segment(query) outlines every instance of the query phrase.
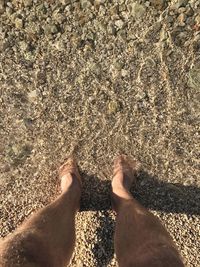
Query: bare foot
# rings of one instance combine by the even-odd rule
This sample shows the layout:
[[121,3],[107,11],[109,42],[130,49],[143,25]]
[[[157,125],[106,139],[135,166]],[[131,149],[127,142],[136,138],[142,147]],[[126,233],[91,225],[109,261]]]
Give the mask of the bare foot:
[[66,161],[59,169],[59,177],[61,181],[61,189],[63,193],[69,190],[70,188],[78,192],[76,193],[80,193],[81,191],[81,187],[82,183],[81,182],[81,178],[79,173],[78,168],[76,161],[73,157],[71,157],[66,160]]
[[140,166],[139,162],[138,162],[132,158],[125,155],[120,155],[115,159],[114,164],[114,176],[112,182],[112,190],[114,194],[120,197],[127,199],[131,199],[132,195],[130,194],[130,190],[131,186],[135,181],[136,183],[136,177],[138,172],[140,168]]

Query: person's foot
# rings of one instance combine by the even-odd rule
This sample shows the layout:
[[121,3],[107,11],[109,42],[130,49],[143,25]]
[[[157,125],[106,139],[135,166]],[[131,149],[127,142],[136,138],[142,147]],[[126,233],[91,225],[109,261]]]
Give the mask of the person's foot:
[[81,192],[81,179],[76,161],[73,157],[69,157],[66,161],[59,169],[59,177],[61,181],[61,189],[63,193],[68,191],[70,189],[76,190],[78,194],[79,193]]
[[140,163],[135,160],[132,158],[125,155],[119,155],[114,161],[114,167],[112,185],[112,192],[116,195],[125,199],[131,199],[132,195],[130,194],[130,190],[131,186],[135,181],[136,183],[136,177],[138,172],[140,168]]

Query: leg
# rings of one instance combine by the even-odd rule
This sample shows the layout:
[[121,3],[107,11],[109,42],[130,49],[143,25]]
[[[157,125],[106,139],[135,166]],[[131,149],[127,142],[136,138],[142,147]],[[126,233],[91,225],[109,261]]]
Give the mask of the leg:
[[81,185],[80,176],[75,162],[73,159],[69,159],[60,169],[59,174],[61,181],[61,188],[62,192],[60,196],[52,203],[35,214],[20,227],[9,237],[5,239],[0,246],[0,266],[5,267],[16,267],[20,266],[33,267],[60,267],[68,264],[73,252],[75,241],[75,214],[79,207],[81,191]]
[[123,155],[117,158],[114,165],[114,177],[112,183],[112,205],[117,214],[115,236],[115,250],[118,262],[120,267],[172,267],[182,267],[184,266],[177,250],[170,236],[158,219],[135,200],[130,193],[130,188],[135,179],[137,170],[137,162]]

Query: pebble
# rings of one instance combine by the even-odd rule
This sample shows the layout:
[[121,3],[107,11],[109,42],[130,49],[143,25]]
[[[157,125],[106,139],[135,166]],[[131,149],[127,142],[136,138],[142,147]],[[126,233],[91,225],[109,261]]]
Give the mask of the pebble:
[[15,24],[16,28],[21,29],[23,28],[23,20],[19,18],[16,18],[15,20]]
[[97,5],[101,5],[105,3],[107,1],[105,0],[94,0],[94,4]]
[[59,0],[59,2],[63,5],[67,5],[71,3],[71,0]]
[[129,71],[124,69],[122,69],[121,72],[122,77],[125,77],[129,75]]
[[58,51],[61,51],[65,49],[65,45],[63,41],[64,40],[58,40],[58,41],[54,43],[54,45]]
[[92,5],[90,1],[88,0],[80,0],[80,2],[82,9],[90,8]]
[[164,41],[167,40],[168,36],[168,35],[165,29],[163,27],[160,32],[160,41]]
[[123,63],[119,61],[115,61],[115,64],[114,62],[113,67],[117,70],[121,70],[124,64]]
[[150,0],[150,3],[154,6],[159,9],[162,9],[164,6],[166,1],[164,0]]
[[4,0],[0,0],[0,14],[4,13],[5,9],[5,4]]
[[29,51],[23,54],[23,55],[26,60],[30,62],[34,62],[35,58],[34,52],[33,54],[32,51]]
[[195,18],[195,22],[198,24],[200,24],[200,15],[197,15]]
[[108,24],[107,29],[108,34],[113,35],[117,34],[116,33],[116,29],[112,22]]
[[190,70],[189,75],[188,85],[194,88],[199,90],[200,88],[200,69],[196,69],[194,68]]
[[47,24],[44,28],[44,30],[45,34],[49,35],[54,34],[58,32],[58,29],[56,25],[54,24]]
[[41,34],[41,30],[40,25],[33,22],[30,22],[26,27],[26,29],[25,29],[27,32],[28,33],[31,35],[33,34],[37,34],[39,36]]
[[12,13],[13,15],[13,9],[9,7],[6,7],[6,12],[10,17],[11,15]]
[[187,7],[186,10],[185,14],[188,16],[193,16],[194,14],[194,12],[192,8],[191,7]]
[[58,12],[54,12],[53,17],[54,20],[60,24],[62,24],[66,18],[64,15]]
[[184,7],[188,4],[188,0],[178,0],[178,1],[174,6],[174,8],[179,9],[177,8]]
[[116,22],[115,20],[115,25],[118,29],[122,29],[124,25],[124,22],[121,20],[117,20]]
[[37,91],[35,90],[31,91],[28,93],[28,99],[30,102],[34,102],[36,100],[37,96]]
[[30,7],[32,4],[33,3],[32,0],[23,0],[24,6],[26,7]]
[[186,15],[183,13],[181,13],[178,17],[177,19],[179,26],[183,27],[184,26],[185,26]]
[[[11,2],[7,2],[6,5],[11,8],[13,8],[13,4]],[[4,2],[5,4],[5,1]]]
[[119,103],[116,101],[113,100],[109,102],[108,105],[108,114],[112,114],[116,113],[119,109]]
[[144,15],[146,11],[145,7],[142,5],[137,3],[133,3],[131,6],[132,10],[131,13],[134,18],[138,19],[144,16]]
[[96,74],[96,75],[100,75],[101,73],[101,65],[97,63],[93,65],[92,66],[92,72]]
[[23,41],[22,40],[19,44],[21,50],[23,51],[27,51],[29,48],[29,44],[27,42]]
[[180,14],[186,12],[186,8],[184,7],[180,7],[178,10],[179,15]]
[[127,37],[127,33],[126,30],[119,30],[118,33],[119,37],[123,40],[126,41]]
[[198,35],[194,37],[193,42],[193,47],[195,51],[199,51],[200,49],[200,34],[198,34]]

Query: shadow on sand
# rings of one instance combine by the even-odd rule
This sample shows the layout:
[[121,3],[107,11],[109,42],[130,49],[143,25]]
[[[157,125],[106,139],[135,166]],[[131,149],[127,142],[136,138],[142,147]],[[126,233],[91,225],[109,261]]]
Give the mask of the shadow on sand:
[[[149,209],[171,213],[183,213],[189,215],[196,215],[200,214],[200,188],[192,186],[185,186],[179,183],[167,183],[159,180],[155,177],[151,176],[146,172],[141,172],[138,178],[136,187],[131,190],[135,198],[142,204]],[[111,209],[110,193],[111,189],[111,182],[107,180],[100,180],[96,177],[88,175],[84,173],[82,174],[83,180],[83,190],[81,206],[81,211],[90,211],[107,210]]]

